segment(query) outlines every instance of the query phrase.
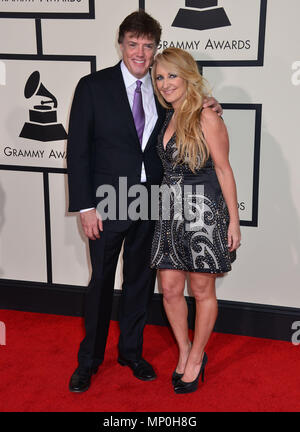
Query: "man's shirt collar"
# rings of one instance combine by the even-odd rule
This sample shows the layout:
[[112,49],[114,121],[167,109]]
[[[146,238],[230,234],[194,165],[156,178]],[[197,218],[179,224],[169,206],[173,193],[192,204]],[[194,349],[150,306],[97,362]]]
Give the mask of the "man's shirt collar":
[[[123,60],[121,62],[121,69],[126,89],[136,82],[138,79],[130,73]],[[143,78],[139,79],[143,84],[143,88],[147,89],[151,89],[152,87],[150,72],[148,72]]]

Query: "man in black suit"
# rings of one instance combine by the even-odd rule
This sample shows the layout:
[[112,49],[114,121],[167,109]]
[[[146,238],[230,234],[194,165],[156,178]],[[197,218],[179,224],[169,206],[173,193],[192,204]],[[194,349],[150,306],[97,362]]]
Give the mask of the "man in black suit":
[[[114,220],[103,220],[96,210],[99,200],[96,195],[97,188],[104,184],[113,186],[116,193],[116,202],[119,203],[119,178],[126,178],[128,190],[132,185],[143,184],[148,188],[154,184],[160,185],[162,177],[162,166],[156,151],[157,136],[165,117],[165,112],[154,97],[149,70],[161,36],[161,28],[159,23],[142,10],[128,15],[120,26],[118,40],[122,54],[122,61],[115,66],[84,77],[79,81],[75,93],[70,116],[67,159],[69,190],[69,212],[79,211],[83,230],[89,241],[92,274],[86,295],[85,316],[86,335],[80,345],[78,356],[78,366],[71,378],[68,389],[73,392],[83,392],[89,388],[92,374],[96,373],[99,366],[103,361],[112,307],[115,272],[121,247],[124,241],[123,260],[123,281],[119,315],[120,335],[118,347],[119,354],[118,361],[121,365],[130,367],[135,377],[146,381],[155,379],[156,375],[151,365],[142,358],[143,332],[147,316],[147,309],[153,293],[156,273],[149,267],[154,221],[148,220],[132,220],[128,217],[124,219],[124,209],[117,208],[118,217]],[[142,98],[143,114],[142,128],[137,125],[134,111],[136,92]]]

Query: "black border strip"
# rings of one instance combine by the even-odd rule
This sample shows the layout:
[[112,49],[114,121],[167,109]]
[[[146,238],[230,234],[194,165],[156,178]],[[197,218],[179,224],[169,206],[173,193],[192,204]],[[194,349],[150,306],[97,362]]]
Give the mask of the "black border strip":
[[44,167],[29,166],[13,165],[12,165],[0,164],[0,170],[19,171],[39,172],[44,173],[61,173],[66,174],[68,169],[64,168]]
[[254,145],[253,168],[253,175],[252,198],[252,217],[250,221],[246,220],[241,220],[240,223],[241,226],[247,226],[258,227],[258,214],[259,192],[259,177],[260,157],[261,135],[261,128],[262,104],[252,104],[244,103],[246,104],[234,103],[224,103],[222,105],[223,109],[242,110],[255,110],[255,124]]
[[262,66],[264,65],[264,60],[265,40],[266,25],[267,5],[267,0],[262,0],[261,2],[260,17],[259,36],[258,53],[258,59],[260,63],[259,65]]
[[[267,0],[261,0],[259,23],[258,37],[258,41],[257,60],[198,60],[197,62],[200,66],[213,67],[252,67],[263,66],[264,62],[265,36],[266,22],[267,4]],[[146,0],[142,0],[144,1],[140,1],[140,8],[146,10]]]
[[254,175],[253,180],[253,197],[254,197],[252,205],[252,218],[254,226],[258,227],[258,214],[259,192],[259,187],[260,165],[260,158],[261,136],[262,110],[262,105],[257,103],[255,122],[255,137],[254,156],[254,160],[253,171]]
[[33,19],[31,18],[42,19],[46,18],[49,19],[95,19],[95,7],[94,0],[89,0],[89,12],[83,13],[50,13],[18,12],[0,12],[0,18],[7,18],[28,19]]
[[48,284],[52,284],[52,258],[51,235],[50,212],[50,204],[49,181],[49,173],[45,172],[43,174],[44,202],[44,206],[45,224],[45,229],[46,251],[46,257],[47,277]]
[[17,60],[40,61],[54,61],[87,62],[91,63],[91,73],[96,72],[96,56],[86,55],[47,55],[41,54],[43,55],[35,54],[0,54],[0,59],[7,60]]
[[[33,412],[0,412],[1,423],[7,422],[12,430],[23,430],[26,428],[32,432],[40,432],[41,424],[46,424],[49,430],[57,430],[59,425],[68,423],[68,429],[73,431],[86,430],[88,425],[89,432],[94,432],[104,429],[109,420],[115,422],[114,424],[123,425],[122,421],[130,421],[138,426],[138,431],[140,424],[144,431],[150,431],[158,428],[162,430],[164,425],[166,428],[170,426],[170,430],[199,430],[203,424],[211,424],[222,423],[222,427],[232,429],[233,424],[239,425],[247,424],[250,429],[257,429],[258,425],[265,421],[271,429],[279,429],[284,430],[287,424],[299,421],[299,412],[281,412],[279,406],[279,412],[256,412],[252,411],[246,412],[239,412],[236,403],[231,403],[231,411],[225,412],[220,411],[220,406],[215,412],[203,412],[202,400],[199,396],[199,402],[197,406],[190,403],[191,409],[187,412],[183,412],[180,404],[181,398],[179,399],[177,404],[174,403],[171,411],[165,411],[163,401],[159,410],[148,412],[148,406],[140,404],[140,411],[135,411],[136,407],[125,407],[121,411],[115,412],[114,409],[113,399],[109,411],[103,411],[100,403],[97,412],[81,412],[77,411],[59,412],[38,412],[35,407],[34,402],[31,406]],[[190,411],[194,408],[198,410],[197,412]],[[257,398],[262,397],[258,391]],[[131,389],[128,385],[128,391]],[[113,430],[113,426],[109,428]],[[135,429],[134,425],[131,429]],[[159,386],[157,386],[159,393]]]
[[41,20],[40,19],[36,19],[35,22],[36,30],[36,34],[37,50],[37,54],[39,55],[43,55],[43,51],[42,36]]

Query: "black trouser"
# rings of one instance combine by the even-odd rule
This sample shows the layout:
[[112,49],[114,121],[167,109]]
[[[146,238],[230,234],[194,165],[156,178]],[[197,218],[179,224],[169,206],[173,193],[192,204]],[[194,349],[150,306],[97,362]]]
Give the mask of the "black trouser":
[[124,240],[123,263],[123,278],[122,293],[119,314],[120,333],[119,344],[119,354],[127,360],[138,360],[142,357],[143,332],[147,318],[147,310],[154,290],[156,271],[149,268],[150,256],[154,225],[153,221],[140,221],[131,222],[130,228],[122,232],[116,232],[105,230],[100,233],[100,239],[90,241],[90,253],[92,268],[92,275],[86,295],[85,314],[85,323],[86,335],[81,343],[78,355],[79,365],[86,367],[98,367],[103,361],[112,307],[115,273],[121,248]]

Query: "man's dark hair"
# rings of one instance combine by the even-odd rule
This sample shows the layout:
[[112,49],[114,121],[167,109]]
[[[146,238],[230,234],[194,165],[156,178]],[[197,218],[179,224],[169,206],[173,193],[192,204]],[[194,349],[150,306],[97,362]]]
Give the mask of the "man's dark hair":
[[147,37],[150,39],[154,39],[157,46],[159,44],[161,35],[161,27],[158,21],[157,21],[144,11],[140,10],[129,14],[120,25],[119,30],[118,43],[122,43],[125,35],[125,33],[129,32],[135,35],[135,37]]

